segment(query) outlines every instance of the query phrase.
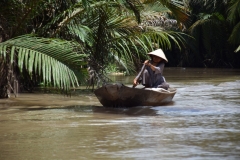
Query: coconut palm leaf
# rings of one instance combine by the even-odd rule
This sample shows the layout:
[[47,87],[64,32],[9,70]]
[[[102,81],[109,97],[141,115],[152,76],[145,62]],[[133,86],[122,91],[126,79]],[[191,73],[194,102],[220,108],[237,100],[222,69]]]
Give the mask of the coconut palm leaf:
[[[116,17],[116,12],[109,11],[101,14],[101,22],[99,19],[99,27],[92,31],[98,36],[95,38],[101,37],[101,39],[98,39],[95,44],[96,48],[93,52],[97,52],[95,58],[103,62],[104,65],[108,64],[108,59],[112,57],[107,53],[111,53],[115,57],[123,58],[125,61],[123,62],[132,62],[135,54],[144,54],[148,52],[153,50],[152,45],[156,43],[163,48],[171,48],[171,41],[178,43],[174,36],[178,34],[172,34],[163,30],[149,27],[144,29],[139,28],[137,23],[134,19],[134,17],[126,16],[121,16]],[[126,66],[132,63],[126,63],[125,67]],[[127,66],[130,68],[133,66]],[[109,13],[106,15],[104,14]]]
[[233,24],[238,23],[238,22],[240,18],[240,1],[238,0],[231,0],[229,4],[228,13],[228,20]]
[[[229,41],[232,45],[237,46],[240,44],[240,22],[235,25],[229,38]],[[234,51],[236,52],[240,51],[238,50],[238,49]]]
[[86,64],[83,59],[87,56],[83,54],[78,54],[78,49],[79,51],[78,45],[73,42],[65,41],[58,39],[52,39],[46,38],[34,37],[30,35],[25,35],[23,36],[14,38],[7,41],[3,43],[0,43],[0,53],[4,58],[8,54],[11,60],[11,64],[15,63],[19,68],[21,72],[24,68],[28,70],[29,74],[35,73],[41,76],[44,83],[51,83],[55,87],[63,88],[67,90],[72,86],[75,87],[78,83],[77,77],[73,71],[77,66],[79,69]]
[[133,11],[138,23],[141,23],[141,19],[140,12],[143,8],[143,7],[142,3],[138,0],[126,0],[126,7]]
[[[238,46],[240,43],[240,21],[239,23],[240,17],[240,1],[238,0],[231,0],[229,4],[228,13],[228,20],[233,27],[232,33],[231,34],[229,38],[229,42],[234,46]],[[239,47],[234,51],[237,52],[239,51]]]
[[221,14],[217,13],[212,13],[214,14],[201,14],[201,19],[197,21],[191,26],[189,30],[191,35],[195,38],[195,42],[197,47],[197,51],[199,55],[197,56],[201,57],[202,61],[201,63],[206,66],[214,66],[218,65],[218,62],[223,60],[225,58],[224,55],[225,45],[227,41],[225,22],[224,18]]
[[191,26],[192,20],[188,12],[188,11],[185,10],[184,4],[183,2],[178,0],[171,1],[169,2],[170,1],[163,2],[166,0],[159,0],[165,5],[166,5],[167,8],[169,8],[174,16],[175,18],[176,16],[177,21],[180,22],[186,26],[187,28]]
[[[56,24],[58,26],[53,34],[54,35],[60,32],[62,28],[63,28],[68,25],[74,25],[70,23],[75,19],[79,20],[77,25],[81,25],[82,21],[84,21],[85,20],[84,15],[85,17],[87,13],[92,9],[96,10],[95,9],[104,5],[109,5],[116,4],[115,2],[99,1],[94,2],[90,3],[89,1],[81,1],[77,3],[70,7],[61,14],[53,18],[53,20],[44,27],[44,30],[49,30],[53,24]],[[78,18],[83,18],[83,20],[82,20]],[[86,12],[87,10],[88,12]]]
[[192,21],[190,16],[187,10],[186,9],[184,2],[180,0],[143,0],[142,4],[143,3],[147,5],[151,4],[150,5],[154,4],[155,8],[157,6],[159,6],[159,8],[163,8],[164,9],[160,12],[167,12],[171,11],[171,12],[177,20],[177,21],[182,23],[183,24],[187,27],[189,27],[191,25]]
[[240,50],[240,44],[237,49],[236,48],[235,52],[239,52]]

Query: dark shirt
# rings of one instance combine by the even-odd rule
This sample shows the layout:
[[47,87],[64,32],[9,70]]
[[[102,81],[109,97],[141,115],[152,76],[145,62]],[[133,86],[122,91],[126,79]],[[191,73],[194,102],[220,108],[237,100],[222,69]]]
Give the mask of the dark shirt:
[[[157,66],[153,66],[155,67],[155,71],[152,70],[150,66],[146,66],[145,71],[146,72],[147,70],[148,74],[143,75],[143,76],[139,78],[142,79],[144,78],[149,80],[143,81],[147,83],[148,84],[142,84],[146,86],[146,87],[155,88],[156,88],[164,82],[165,82],[165,80],[163,76],[163,72],[165,64],[164,62],[160,62]],[[140,76],[140,73],[139,73],[137,77]]]

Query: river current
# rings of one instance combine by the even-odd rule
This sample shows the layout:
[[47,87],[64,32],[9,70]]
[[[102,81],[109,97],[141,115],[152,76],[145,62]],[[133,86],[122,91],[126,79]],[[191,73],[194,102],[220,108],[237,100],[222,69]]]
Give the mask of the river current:
[[[234,69],[209,69],[175,68],[165,68],[164,75],[171,87],[177,88],[177,92],[172,103],[162,106],[153,107],[149,106],[142,106],[131,108],[106,108],[101,105],[93,93],[89,92],[79,94],[75,93],[72,97],[68,97],[61,95],[42,93],[27,93],[19,94],[16,98],[13,96],[8,99],[0,99],[0,160],[84,160],[101,159],[108,160],[112,159],[117,160],[174,160],[178,159],[191,160],[236,160],[240,159],[240,70]],[[114,82],[119,82],[131,86],[134,76],[109,76]]]

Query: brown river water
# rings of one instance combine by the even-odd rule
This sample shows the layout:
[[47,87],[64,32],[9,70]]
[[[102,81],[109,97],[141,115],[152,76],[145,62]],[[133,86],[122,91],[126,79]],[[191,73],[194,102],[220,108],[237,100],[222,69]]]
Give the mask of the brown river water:
[[[19,94],[17,98],[13,96],[9,99],[0,99],[0,160],[92,160],[96,159],[111,160],[174,160],[178,159],[191,160],[240,160],[240,70],[232,69],[202,69],[180,68],[165,68],[164,75],[171,87],[177,88],[177,92],[172,103],[163,106],[151,107],[144,106],[131,108],[104,108],[99,102],[93,93],[89,92],[78,94],[74,94],[71,98],[62,95],[50,94],[29,93]],[[134,77],[132,76],[120,76],[109,76],[115,82],[119,82],[130,86]]]

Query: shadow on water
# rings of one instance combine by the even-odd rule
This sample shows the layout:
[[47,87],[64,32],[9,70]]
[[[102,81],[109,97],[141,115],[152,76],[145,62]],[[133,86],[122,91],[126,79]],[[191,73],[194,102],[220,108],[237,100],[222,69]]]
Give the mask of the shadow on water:
[[50,110],[60,110],[58,109],[64,110],[76,112],[88,113],[107,114],[116,114],[120,115],[139,116],[155,116],[157,115],[157,111],[152,107],[146,106],[142,106],[127,108],[121,107],[117,108],[113,108],[100,106],[89,106],[76,105],[72,106],[61,107],[49,108],[23,108],[19,110],[27,111],[31,111]]
[[[154,106],[144,106],[126,107],[106,107],[100,106],[102,107],[96,106],[92,108],[93,113],[97,113],[114,114],[120,114],[132,116],[154,116],[158,115],[157,111]],[[167,106],[172,106],[174,105],[174,101],[171,102],[166,104],[162,104],[162,106],[158,106],[158,107],[162,107],[164,106],[169,107]]]
[[[113,108],[109,107],[97,106],[90,106],[76,105],[72,105],[74,106],[69,106],[61,107],[63,106],[51,108],[42,107],[44,108],[20,108],[20,110],[25,111],[31,111],[56,110],[63,110],[77,112],[87,113],[108,114],[124,115],[133,116],[157,116],[159,111],[154,107],[148,106],[139,106],[127,108],[123,107]],[[168,106],[174,104],[174,102],[170,103],[169,102]],[[171,110],[170,107],[169,109]],[[161,107],[160,105],[159,107]]]
[[97,113],[112,114],[117,114],[133,116],[153,116],[157,115],[157,114],[156,110],[155,110],[150,107],[145,106],[141,106],[141,107],[124,108],[115,108],[99,107],[94,107],[92,108],[93,112],[93,113]]

